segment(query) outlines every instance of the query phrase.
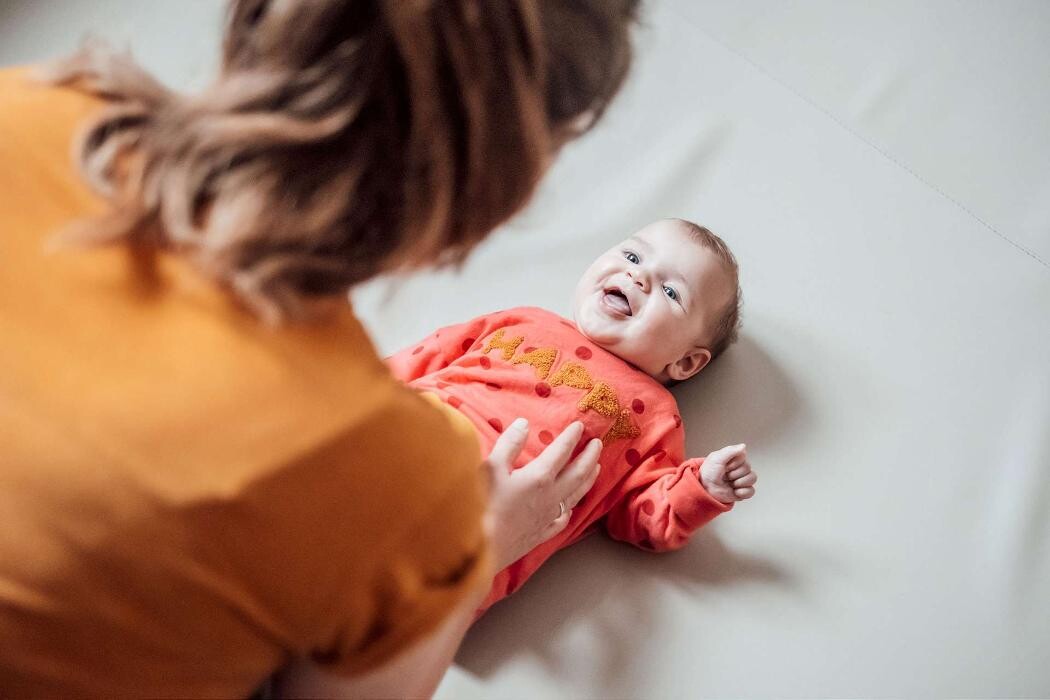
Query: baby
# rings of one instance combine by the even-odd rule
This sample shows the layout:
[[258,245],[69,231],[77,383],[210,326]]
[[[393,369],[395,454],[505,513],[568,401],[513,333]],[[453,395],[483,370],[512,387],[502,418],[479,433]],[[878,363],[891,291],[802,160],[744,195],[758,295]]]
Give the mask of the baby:
[[586,425],[578,450],[596,436],[603,441],[598,479],[575,508],[567,528],[499,573],[481,611],[518,589],[553,553],[579,540],[602,524],[611,537],[654,552],[680,548],[694,531],[741,500],[752,497],[756,480],[742,444],[723,448],[702,459],[684,459],[684,431],[675,399],[666,387],[696,375],[735,340],[739,317],[738,265],[723,241],[706,229],[684,220],[668,219],[648,225],[595,260],[577,284],[573,307],[574,323],[540,308],[520,308],[488,314],[461,325],[447,327],[387,359],[393,374],[421,391],[431,392],[474,422],[486,455],[504,428],[519,415],[529,420],[530,436],[521,457],[523,464],[537,456],[563,427],[577,419]]

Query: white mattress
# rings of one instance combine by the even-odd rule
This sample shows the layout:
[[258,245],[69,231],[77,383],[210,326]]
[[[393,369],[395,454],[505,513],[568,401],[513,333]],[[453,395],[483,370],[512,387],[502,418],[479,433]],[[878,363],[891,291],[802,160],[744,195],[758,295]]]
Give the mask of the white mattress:
[[[566,313],[575,279],[597,253],[642,224],[665,215],[692,218],[726,237],[742,262],[746,328],[741,342],[679,393],[692,453],[700,455],[729,442],[747,442],[760,478],[758,497],[713,523],[680,553],[651,556],[596,536],[555,557],[520,593],[496,607],[475,626],[438,694],[441,698],[914,696],[1050,696],[1050,2],[712,2],[669,0],[648,5],[632,79],[598,130],[564,152],[530,209],[489,241],[459,273],[426,274],[361,289],[355,299],[382,351],[392,351],[442,325],[498,308],[530,303]],[[0,10],[0,62],[22,61],[67,48],[84,29],[128,37],[145,61],[179,84],[198,82],[214,57],[217,12],[212,1],[144,8],[132,0],[71,4],[9,0]],[[123,24],[99,27],[97,18],[120,17]]]

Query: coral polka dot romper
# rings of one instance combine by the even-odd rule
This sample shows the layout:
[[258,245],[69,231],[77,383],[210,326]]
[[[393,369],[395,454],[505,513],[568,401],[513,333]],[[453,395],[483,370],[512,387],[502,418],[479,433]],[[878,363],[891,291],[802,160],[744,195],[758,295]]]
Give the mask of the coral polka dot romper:
[[498,574],[482,610],[517,590],[553,553],[585,537],[602,521],[610,536],[653,552],[680,548],[694,531],[731,507],[708,495],[697,476],[702,459],[684,459],[684,432],[675,399],[664,386],[616,356],[590,342],[570,321],[544,309],[525,307],[492,313],[463,324],[442,328],[424,340],[397,353],[386,360],[395,376],[421,391],[430,392],[468,418],[475,426],[486,455],[501,432],[519,415],[530,420],[530,435],[519,464],[530,462],[570,421],[581,420],[586,428],[576,452],[595,436],[603,439],[602,470],[596,482],[575,509],[567,528]]

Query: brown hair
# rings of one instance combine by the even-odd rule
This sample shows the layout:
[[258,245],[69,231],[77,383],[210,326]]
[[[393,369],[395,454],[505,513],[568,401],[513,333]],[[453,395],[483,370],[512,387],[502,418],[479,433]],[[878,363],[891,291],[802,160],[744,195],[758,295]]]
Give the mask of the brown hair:
[[739,267],[735,257],[724,240],[705,227],[684,219],[671,219],[684,227],[695,242],[712,252],[719,260],[730,279],[733,291],[730,297],[725,303],[716,318],[714,328],[710,330],[712,337],[708,348],[711,352],[713,360],[737,340],[741,321],[742,292],[739,283]]
[[89,127],[80,145],[79,162],[86,179],[113,204],[110,214],[79,227],[79,240],[184,252],[269,320],[305,315],[308,301],[342,295],[352,286],[387,270],[460,262],[473,247],[526,203],[558,147],[592,127],[622,83],[631,57],[629,35],[638,0],[233,0],[229,6],[220,76],[203,94],[181,95],[162,86],[127,57],[94,45],[50,67],[49,79],[101,95],[112,103]]

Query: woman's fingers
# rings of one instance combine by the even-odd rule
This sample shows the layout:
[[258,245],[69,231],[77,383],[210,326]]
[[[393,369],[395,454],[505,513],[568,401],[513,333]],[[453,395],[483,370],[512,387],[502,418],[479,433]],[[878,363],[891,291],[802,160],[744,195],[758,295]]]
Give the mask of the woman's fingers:
[[541,532],[541,541],[545,542],[559,533],[566,528],[570,521],[572,516],[572,509],[567,503],[565,509],[561,512],[559,516],[546,525]]
[[557,480],[557,493],[562,496],[567,510],[571,510],[584,496],[590,489],[597,477],[600,469],[598,462],[602,448],[602,442],[597,439],[592,439],[577,457],[559,476]]
[[553,481],[565,467],[582,435],[584,427],[581,422],[575,421],[563,430],[543,451],[538,457],[519,471],[526,471],[535,472],[535,476],[542,480],[546,478]]
[[738,488],[734,489],[734,495],[740,500],[745,500],[751,498],[755,493],[755,489],[752,487],[747,487],[743,488]]
[[591,440],[575,459],[570,459],[583,434],[584,426],[578,421],[570,424],[537,458],[510,473],[528,438],[527,424],[519,418],[498,438],[488,458],[494,478],[489,500],[489,519],[491,523],[491,537],[499,568],[505,567],[538,545],[562,531],[570,521],[573,507],[593,485],[598,473],[597,460],[603,447],[600,440]]
[[524,418],[516,418],[497,439],[488,457],[488,461],[493,467],[494,475],[498,477],[509,473],[524,447],[528,437],[528,421]]

